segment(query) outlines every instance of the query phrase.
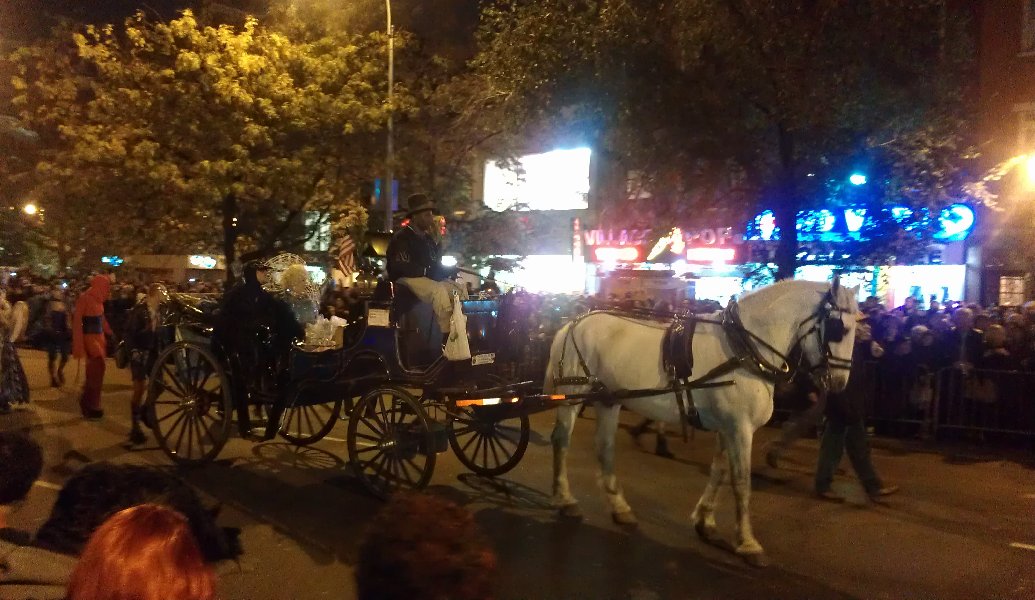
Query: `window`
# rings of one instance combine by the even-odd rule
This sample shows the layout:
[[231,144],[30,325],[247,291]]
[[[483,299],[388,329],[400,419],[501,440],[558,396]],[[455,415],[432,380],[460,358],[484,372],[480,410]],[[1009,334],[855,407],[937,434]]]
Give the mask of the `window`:
[[1035,52],[1035,0],[1024,0],[1023,26],[1021,42],[1021,53],[1027,53]]
[[1003,306],[1021,306],[1025,301],[1025,281],[1024,277],[1012,276],[1001,276],[999,282],[999,304]]

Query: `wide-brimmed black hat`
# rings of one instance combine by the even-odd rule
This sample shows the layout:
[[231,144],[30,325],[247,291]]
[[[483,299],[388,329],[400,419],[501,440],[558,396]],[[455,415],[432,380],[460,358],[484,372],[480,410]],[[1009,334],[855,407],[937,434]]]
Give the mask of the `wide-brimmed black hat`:
[[413,194],[406,198],[406,204],[405,217],[409,218],[416,214],[426,210],[433,211],[436,207],[436,203],[423,193]]

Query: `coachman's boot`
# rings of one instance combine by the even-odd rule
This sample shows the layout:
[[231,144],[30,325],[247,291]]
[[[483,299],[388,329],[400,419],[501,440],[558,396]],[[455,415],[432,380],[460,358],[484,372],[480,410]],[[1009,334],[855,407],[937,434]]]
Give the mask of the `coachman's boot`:
[[673,453],[668,449],[667,438],[663,434],[659,433],[657,436],[655,454],[661,457],[670,459],[675,457]]

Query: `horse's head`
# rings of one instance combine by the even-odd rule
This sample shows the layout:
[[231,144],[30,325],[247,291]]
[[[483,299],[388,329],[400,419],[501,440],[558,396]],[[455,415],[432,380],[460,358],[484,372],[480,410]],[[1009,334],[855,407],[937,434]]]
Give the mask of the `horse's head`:
[[857,299],[859,287],[843,288],[836,276],[830,288],[823,294],[812,315],[803,321],[800,336],[801,350],[813,377],[821,387],[829,391],[838,392],[843,391],[847,385],[855,339],[859,309]]

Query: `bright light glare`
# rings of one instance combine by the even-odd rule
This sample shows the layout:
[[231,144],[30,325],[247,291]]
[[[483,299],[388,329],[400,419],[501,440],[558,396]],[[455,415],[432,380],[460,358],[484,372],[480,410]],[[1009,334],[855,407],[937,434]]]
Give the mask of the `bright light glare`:
[[441,259],[441,264],[446,267],[455,267],[458,263],[457,258],[453,256],[448,255],[444,255]]
[[722,248],[696,247],[687,249],[687,262],[704,263],[723,264],[732,262],[735,258],[736,249],[732,248]]
[[34,215],[38,213],[38,208],[35,204],[31,203],[27,203],[23,208],[23,212],[28,215]]
[[575,148],[523,156],[518,160],[524,172],[521,176],[516,171],[500,169],[494,161],[487,161],[485,169],[484,200],[486,206],[499,212],[520,204],[529,210],[571,210],[588,208],[589,179],[591,152],[590,148]]
[[623,247],[599,247],[594,249],[594,255],[596,259],[601,262],[635,262],[639,260],[640,254],[638,248],[631,246],[625,246]]
[[1025,161],[1025,171],[1028,181],[1029,185],[1035,186],[1035,155],[1030,155]]
[[858,173],[853,173],[849,179],[850,183],[857,186],[865,185],[867,182],[867,178],[864,174]]

